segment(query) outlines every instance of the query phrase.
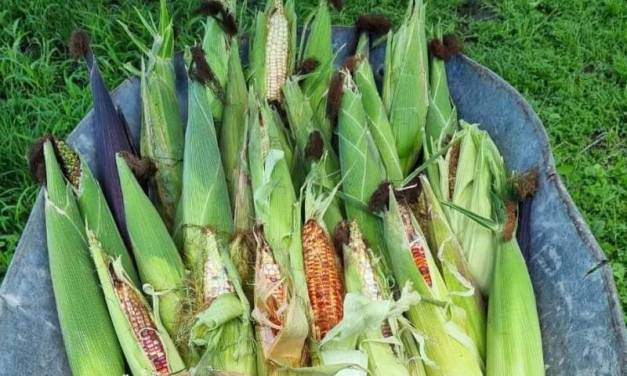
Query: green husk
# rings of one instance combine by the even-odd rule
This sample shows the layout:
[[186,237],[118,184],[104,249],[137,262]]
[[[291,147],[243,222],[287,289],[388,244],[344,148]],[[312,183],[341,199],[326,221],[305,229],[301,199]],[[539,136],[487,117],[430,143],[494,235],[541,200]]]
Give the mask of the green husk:
[[378,92],[373,73],[372,68],[368,60],[368,38],[366,34],[362,34],[359,41],[356,54],[357,64],[353,73],[354,80],[362,96],[362,103],[368,119],[368,126],[374,142],[376,145],[387,173],[387,180],[396,186],[402,182],[404,177],[396,147],[394,135],[383,104]]
[[[338,158],[334,150],[331,145],[330,139],[326,139],[315,122],[313,111],[308,100],[305,97],[300,87],[295,79],[289,79],[283,87],[283,91],[285,100],[285,106],[293,138],[298,149],[299,154],[303,156],[305,172],[308,173],[314,169],[318,171],[317,182],[330,191],[340,182],[340,171]],[[331,204],[325,213],[324,220],[327,227],[332,232],[337,225],[343,218],[342,207],[339,199],[333,198]],[[314,136],[317,131],[323,143],[322,157],[318,160],[311,156],[307,155],[310,138]]]
[[[446,136],[451,136],[458,127],[457,115],[456,110],[452,103],[448,86],[446,69],[444,61],[434,56],[430,60],[430,72],[429,77],[430,81],[429,100],[429,106],[425,130],[425,147],[429,148],[429,152],[433,153],[442,146],[443,140]],[[435,34],[436,38],[442,39],[442,34],[441,29],[438,24]]]
[[[493,203],[493,196],[501,192],[505,180],[504,163],[496,147],[486,132],[481,130],[476,126],[460,121],[462,128],[454,137],[459,140],[458,146],[448,150],[446,156],[438,159],[438,168],[440,187],[434,186],[434,190],[440,199],[455,205],[482,217],[496,220],[496,209]],[[488,294],[492,279],[496,245],[496,241],[491,230],[481,225],[460,211],[447,206],[445,210],[452,228],[464,250],[470,271],[479,288],[484,295]],[[455,160],[456,149],[458,152],[458,162],[455,168],[451,171],[451,159]]]
[[154,291],[152,293],[158,302],[160,319],[170,335],[176,338],[181,318],[181,304],[185,301],[184,280],[184,268],[183,263],[176,247],[157,211],[143,191],[124,159],[119,154],[116,159],[123,194],[126,220],[133,251],[140,276],[142,282],[151,286]]
[[481,359],[485,359],[486,307],[480,292],[470,272],[463,250],[451,228],[446,216],[426,177],[419,176],[422,192],[419,199],[418,220],[426,225],[424,227],[431,249],[438,250],[435,255],[439,262],[441,271],[449,293],[451,301],[466,312],[468,323],[467,329],[477,348]]
[[[347,294],[357,294],[375,302],[383,300],[391,299],[392,295],[378,261],[372,252],[363,241],[359,227],[356,222],[351,222],[350,227],[349,242],[343,246],[344,269]],[[409,375],[410,373],[398,358],[395,352],[400,350],[398,346],[384,342],[385,338],[381,326],[390,324],[386,319],[380,327],[370,328],[358,336],[359,347],[368,356],[368,370],[372,376],[397,375]]]
[[500,238],[497,245],[494,279],[490,294],[487,325],[487,344],[486,375],[541,376],[545,373],[540,325],[533,288],[526,264],[517,241],[515,235],[509,240]]
[[[154,39],[153,45],[150,51],[145,50],[148,56],[147,63],[142,60],[141,72],[142,124],[140,139],[141,156],[149,159],[156,165],[156,174],[151,180],[150,193],[161,216],[169,229],[173,227],[182,183],[182,165],[184,140],[182,123],[175,91],[175,76],[173,60],[173,24],[167,10],[166,1],[161,0],[159,28],[155,25],[148,22],[140,16],[141,21],[148,29]],[[141,42],[136,42],[141,48]]]
[[226,97],[223,120],[220,137],[220,149],[222,153],[222,159],[231,201],[233,205],[235,228],[241,231],[251,230],[253,223],[254,212],[249,176],[247,145],[248,132],[247,125],[247,117],[248,95],[238,49],[235,43],[230,52],[228,71],[228,83],[226,87]]
[[402,169],[405,175],[411,170],[418,158],[422,143],[422,136],[425,126],[429,102],[428,97],[428,68],[425,29],[425,7],[421,0],[411,0],[408,4],[408,9],[403,23],[395,33],[388,35],[387,51],[385,61],[385,71],[383,87],[383,102],[387,112],[395,139]]
[[366,209],[371,196],[386,179],[385,170],[374,142],[366,124],[367,120],[362,101],[361,95],[357,90],[348,72],[344,72],[345,77],[344,90],[341,101],[338,120],[339,153],[342,176],[342,192],[352,199],[345,201],[346,214],[349,220],[356,220],[368,243],[378,257],[384,259],[384,271],[389,267],[381,220]]
[[[205,53],[206,60],[220,88],[225,88],[231,83],[229,75],[230,55],[237,50],[237,40],[232,40],[232,37],[223,30],[219,23],[213,16],[208,16],[205,22],[204,34],[202,42],[202,48]],[[206,88],[207,93],[206,95],[214,120],[218,123],[222,121],[224,108],[228,99],[223,97],[224,92],[216,92],[214,87],[208,85]],[[233,15],[235,14],[235,1],[220,0],[224,7]]]
[[83,222],[71,186],[65,179],[57,160],[53,145],[49,141],[44,144],[46,172],[45,211],[47,242],[50,272],[60,327],[69,364],[74,375],[107,375],[124,373],[124,359],[114,331],[90,256]]
[[427,245],[421,230],[414,216],[410,213],[411,227],[418,237],[419,245],[423,249],[431,280],[431,287],[427,282],[414,262],[406,232],[405,224],[401,216],[400,207],[391,189],[389,207],[384,217],[385,234],[394,274],[399,284],[404,286],[409,282],[424,300],[408,309],[407,317],[424,338],[426,354],[423,359],[427,375],[482,375],[481,362],[474,344],[466,331],[466,321],[465,312],[450,302],[448,290]]
[[[93,232],[88,232],[89,243],[92,257],[94,261],[99,280],[106,299],[108,309],[120,344],[133,375],[148,375],[156,371],[141,344],[141,339],[135,337],[132,327],[116,294],[114,290],[113,277],[133,289],[145,308],[149,313],[151,308],[127,273],[119,258],[113,258],[104,248]],[[181,371],[186,367],[178,353],[174,343],[161,323],[158,319],[158,314],[151,314],[151,318],[156,328],[168,361],[168,366],[173,373]]]
[[[300,234],[300,209],[292,183],[288,161],[286,160],[281,139],[281,131],[276,124],[274,114],[266,103],[259,104],[255,95],[251,93],[249,103],[249,160],[256,218],[258,223],[263,226],[263,234],[273,253],[274,258],[286,280],[286,284],[293,297],[289,302],[286,325],[278,342],[278,348],[265,356],[276,361],[281,359],[273,359],[275,351],[296,353],[300,350],[288,347],[302,345],[308,331],[307,319],[305,315],[308,298],[302,256],[301,238],[290,234]],[[255,298],[257,308],[263,299],[256,291]],[[281,346],[287,346],[284,351]]]
[[[228,254],[228,242],[234,230],[228,191],[210,107],[207,100],[205,86],[192,79],[189,83],[189,110],[185,148],[184,183],[176,229],[186,266],[190,270],[192,293],[191,309],[195,316],[189,339],[189,345],[193,353],[204,354],[202,361],[204,365],[228,372],[238,372],[249,375],[253,374],[256,366],[249,312],[249,304],[243,293],[238,276]],[[207,267],[215,274],[211,282],[221,289],[216,297],[207,298],[207,291],[215,286],[205,286],[207,279]]]

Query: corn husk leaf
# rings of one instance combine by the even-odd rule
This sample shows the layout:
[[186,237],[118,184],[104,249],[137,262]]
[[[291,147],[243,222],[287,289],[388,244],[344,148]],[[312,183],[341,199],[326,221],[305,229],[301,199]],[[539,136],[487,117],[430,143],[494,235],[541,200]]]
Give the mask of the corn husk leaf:
[[231,201],[233,205],[235,227],[239,230],[249,230],[253,227],[254,213],[248,163],[248,147],[247,143],[248,137],[247,118],[248,96],[238,48],[235,43],[230,53],[228,69],[228,83],[226,87],[226,97],[223,120],[220,137],[220,147],[222,154],[222,160],[229,190]]
[[64,344],[70,367],[74,375],[97,375],[122,374],[124,370],[123,356],[116,337],[89,253],[84,226],[71,186],[65,179],[57,161],[51,142],[45,142],[44,147],[46,169],[45,216],[49,265],[57,312]]
[[[466,319],[464,311],[452,304],[449,300],[449,294],[416,220],[410,212],[410,225],[403,221],[399,205],[391,191],[389,208],[384,217],[386,241],[392,262],[392,268],[399,284],[404,285],[409,283],[421,297],[423,301],[411,307],[407,313],[409,320],[424,339],[425,355],[423,359],[427,375],[449,375],[453,374],[476,375],[482,375],[481,362],[476,349],[464,326]],[[418,237],[411,242],[418,242],[424,253],[430,276],[431,285],[425,278],[417,266],[412,256],[410,243],[406,233],[407,225],[411,227]]]
[[[481,130],[475,125],[471,125],[461,121],[462,129],[456,136],[459,140],[459,147],[449,149],[445,157],[439,159],[438,163],[440,180],[439,195],[443,201],[449,201],[454,205],[485,218],[496,220],[496,213],[497,209],[493,204],[493,196],[502,191],[505,179],[503,161],[496,147],[486,132]],[[467,215],[448,206],[445,210],[452,228],[464,250],[470,271],[479,288],[484,295],[488,294],[493,272],[496,242],[492,230],[478,223]],[[451,169],[452,159],[458,159],[454,174]],[[438,187],[434,187],[434,191],[438,191]]]
[[419,220],[424,226],[431,248],[436,250],[436,257],[440,263],[441,272],[447,287],[452,302],[465,311],[468,322],[468,332],[476,346],[482,359],[485,359],[486,306],[470,272],[463,250],[449,224],[447,218],[426,177],[420,176],[422,191],[419,201]]
[[387,180],[397,187],[403,180],[403,174],[396,146],[394,135],[383,104],[378,92],[373,73],[372,68],[368,60],[368,37],[364,33],[360,38],[356,55],[358,62],[353,74],[355,82],[362,96],[363,107],[366,113],[368,120],[368,126],[374,142],[376,145],[387,173]]
[[383,89],[383,102],[387,112],[395,139],[400,162],[404,173],[408,174],[417,160],[422,146],[422,136],[426,121],[428,105],[428,81],[427,72],[428,68],[425,29],[425,7],[421,0],[413,0],[408,2],[408,9],[403,23],[396,32],[388,36],[387,51],[385,61],[385,71]]
[[130,279],[119,259],[115,259],[110,256],[110,252],[106,251],[94,233],[88,232],[89,242],[91,253],[106,300],[108,309],[119,341],[132,373],[136,375],[147,375],[156,372],[155,366],[141,344],[147,339],[136,337],[130,319],[126,313],[122,302],[115,292],[114,282],[125,284],[134,292],[134,296],[140,300],[139,304],[150,314],[150,318],[156,330],[157,338],[160,348],[164,351],[168,369],[173,373],[183,370],[185,366],[177,351],[174,343],[161,323],[150,311],[150,306],[141,293]]
[[368,202],[380,184],[386,180],[385,171],[378,152],[367,126],[367,119],[363,106],[361,96],[357,91],[351,78],[347,77],[341,102],[338,120],[339,154],[342,174],[342,192],[354,200],[345,200],[346,213],[349,220],[353,220],[357,222],[368,243],[378,257],[386,259],[384,268],[390,267],[383,237],[381,220],[367,210]]
[[[158,27],[152,22],[147,21],[138,13],[141,20],[153,37],[154,41],[151,51],[146,51],[148,60],[142,62],[140,74],[141,82],[142,114],[142,127],[140,137],[140,149],[142,157],[150,159],[156,166],[156,173],[149,187],[149,191],[157,209],[169,229],[174,225],[175,216],[182,185],[182,166],[184,139],[183,134],[183,126],[175,90],[175,76],[173,60],[173,24],[167,10],[166,1],[161,0],[160,7],[160,22]],[[131,37],[135,38],[131,32],[125,27]]]
[[[338,157],[331,145],[330,139],[326,139],[315,122],[313,111],[309,102],[304,95],[300,87],[295,79],[289,79],[283,87],[286,109],[292,135],[299,152],[303,157],[305,170],[308,174],[311,170],[316,170],[317,178],[317,182],[329,191],[333,190],[340,180],[340,171]],[[332,202],[325,212],[324,219],[327,228],[333,231],[337,225],[343,218],[343,212],[340,200],[334,197]],[[316,131],[319,134],[324,146],[321,159],[317,160],[307,155],[307,150],[311,139]]]
[[180,323],[181,305],[185,298],[185,293],[183,289],[184,269],[183,263],[176,247],[157,211],[143,191],[123,158],[118,155],[117,162],[122,188],[127,223],[133,251],[141,280],[144,284],[149,284],[154,290],[153,295],[158,299],[160,319],[170,335],[175,337]]
[[493,285],[490,294],[487,325],[487,344],[486,375],[545,375],[545,368],[543,357],[541,331],[533,288],[525,262],[515,236],[510,241],[502,240],[498,243]]
[[133,152],[133,147],[129,135],[129,131],[122,113],[116,107],[103,80],[95,57],[90,50],[86,55],[86,59],[89,70],[89,75],[94,106],[93,118],[95,130],[95,152],[97,156],[95,167],[95,175],[101,184],[105,199],[111,209],[115,222],[125,241],[129,242],[125,221],[122,195],[115,160],[116,153],[124,151]]

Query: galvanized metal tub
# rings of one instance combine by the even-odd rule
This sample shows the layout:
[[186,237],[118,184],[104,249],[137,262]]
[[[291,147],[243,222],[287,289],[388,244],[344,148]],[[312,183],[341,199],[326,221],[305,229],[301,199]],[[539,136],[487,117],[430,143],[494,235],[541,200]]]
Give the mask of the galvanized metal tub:
[[[540,170],[539,188],[536,196],[521,205],[521,226],[518,236],[531,274],[540,314],[545,360],[548,375],[606,375],[619,376],[627,374],[627,333],[612,273],[600,248],[558,176],[545,130],[536,114],[518,92],[494,73],[460,54],[447,62],[448,79],[452,96],[461,118],[478,123],[490,133],[504,157],[509,169],[519,171],[534,167]],[[48,266],[43,208],[43,196],[40,191],[0,291],[0,375],[70,375],[58,324]],[[134,78],[126,81],[113,92],[114,100],[126,117],[134,139],[138,139],[141,118],[139,82]],[[92,115],[90,111],[67,139],[91,163],[95,157],[92,130]],[[343,58],[356,39],[351,28],[335,28],[334,47],[348,46],[338,59]],[[186,85],[184,68],[179,63],[177,89],[183,114],[186,118]],[[371,57],[377,76],[383,75],[383,47],[372,51]]]

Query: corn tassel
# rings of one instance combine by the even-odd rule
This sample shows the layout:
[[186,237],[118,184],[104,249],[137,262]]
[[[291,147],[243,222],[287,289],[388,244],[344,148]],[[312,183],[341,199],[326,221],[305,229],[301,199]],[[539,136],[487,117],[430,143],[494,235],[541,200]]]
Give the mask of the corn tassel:
[[427,375],[481,375],[481,362],[474,344],[465,330],[465,313],[449,301],[449,293],[432,256],[419,226],[410,210],[399,204],[391,190],[389,208],[384,217],[386,240],[391,257],[394,274],[399,284],[404,285],[409,282],[424,300],[408,309],[407,316],[418,331],[424,335],[426,358],[423,358]]
[[49,141],[44,144],[46,179],[45,209],[47,242],[50,271],[59,322],[70,367],[74,375],[107,375],[124,373],[124,360],[107,309],[90,257],[82,218],[71,188],[65,179],[56,157],[53,145]]
[[183,370],[185,366],[176,349],[174,343],[159,320],[155,318],[147,301],[128,276],[119,259],[112,258],[104,249],[94,233],[89,232],[88,235],[91,252],[105,297],[110,315],[119,341],[131,370],[134,375],[151,374],[161,374],[166,375]]

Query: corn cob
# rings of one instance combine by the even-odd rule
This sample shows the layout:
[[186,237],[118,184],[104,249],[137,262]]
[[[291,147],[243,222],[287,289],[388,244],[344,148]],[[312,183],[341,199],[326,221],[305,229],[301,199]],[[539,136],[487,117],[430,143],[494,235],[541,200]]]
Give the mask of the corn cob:
[[256,28],[251,53],[251,66],[254,86],[258,96],[269,101],[281,101],[281,88],[286,79],[292,74],[294,63],[294,53],[296,46],[296,19],[293,1],[289,0],[284,5],[282,0],[268,0],[265,11],[258,13],[256,20]]
[[349,220],[356,220],[368,243],[372,248],[377,257],[383,258],[384,270],[390,267],[383,237],[381,220],[367,210],[368,202],[372,195],[385,180],[385,171],[378,152],[367,126],[367,120],[360,93],[356,87],[348,71],[344,70],[339,73],[343,75],[343,93],[341,97],[338,120],[339,153],[342,176],[342,192],[353,199],[345,202],[347,216]]
[[[386,241],[391,258],[394,274],[399,284],[404,285],[409,282],[424,300],[411,307],[407,313],[408,317],[414,326],[424,335],[426,356],[431,360],[424,359],[426,373],[430,376],[437,375],[481,375],[481,363],[475,346],[465,330],[465,313],[449,301],[449,293],[427,245],[420,227],[409,209],[400,209],[404,205],[398,202],[391,190],[389,197],[389,207],[384,216]],[[419,254],[419,261],[415,261],[414,254]]]
[[306,184],[304,193],[305,209],[305,222],[301,231],[303,256],[306,280],[313,317],[313,336],[316,341],[322,340],[328,332],[341,321],[343,313],[343,304],[344,288],[340,261],[325,225],[321,218],[332,202],[335,191],[330,195],[325,195],[313,186],[316,176],[312,174]]
[[150,374],[168,375],[183,370],[185,366],[176,349],[174,343],[160,322],[155,319],[148,303],[129,278],[119,259],[113,259],[104,249],[94,233],[88,232],[89,243],[91,252],[105,297],[117,336],[133,375]]
[[357,87],[362,95],[362,101],[365,112],[368,119],[367,123],[374,142],[379,152],[387,174],[387,180],[396,185],[403,181],[403,175],[393,133],[382,101],[379,95],[371,66],[368,60],[369,57],[368,52],[369,42],[367,34],[362,34],[359,40],[357,51],[354,60],[353,76]]
[[507,206],[507,221],[502,232],[498,236],[498,241],[494,276],[494,280],[490,292],[487,329],[487,355],[486,375],[545,375],[545,368],[543,358],[542,341],[540,327],[533,288],[526,265],[515,235],[517,216],[517,204],[510,202]]
[[410,171],[418,158],[422,143],[422,133],[425,127],[428,105],[428,84],[427,71],[428,67],[425,34],[425,8],[421,0],[410,0],[408,4],[408,8],[404,21],[398,31],[388,37],[387,51],[385,61],[385,73],[383,87],[383,102],[387,112],[395,139],[402,170],[406,174]]
[[471,274],[462,249],[448,222],[447,218],[426,177],[420,176],[421,193],[417,210],[420,223],[425,223],[425,229],[430,247],[437,251],[436,257],[439,261],[441,271],[453,303],[465,311],[468,322],[467,328],[470,336],[475,344],[481,358],[485,360],[485,339],[486,317],[485,306],[480,292]]
[[175,76],[173,58],[174,54],[173,37],[173,24],[167,10],[166,0],[160,0],[160,22],[159,27],[139,16],[142,22],[148,29],[154,40],[151,51],[129,31],[127,26],[123,25],[129,35],[142,51],[147,54],[148,62],[142,60],[141,69],[137,74],[141,77],[142,125],[140,137],[140,149],[142,157],[148,158],[156,165],[156,174],[150,182],[149,191],[157,209],[168,229],[171,230],[174,223],[182,182],[182,166],[184,139],[183,134],[183,126],[175,90]]
[[117,161],[124,201],[126,220],[133,250],[141,281],[152,286],[159,301],[159,316],[164,326],[172,337],[176,337],[181,319],[181,305],[185,300],[185,293],[183,289],[184,267],[176,246],[159,215],[143,191],[123,157],[118,154]]
[[74,375],[99,375],[122,374],[124,370],[124,362],[122,352],[119,346],[90,258],[83,222],[71,188],[64,177],[51,142],[46,141],[43,146],[46,176],[45,208],[47,243],[50,271],[61,332],[70,367]]

